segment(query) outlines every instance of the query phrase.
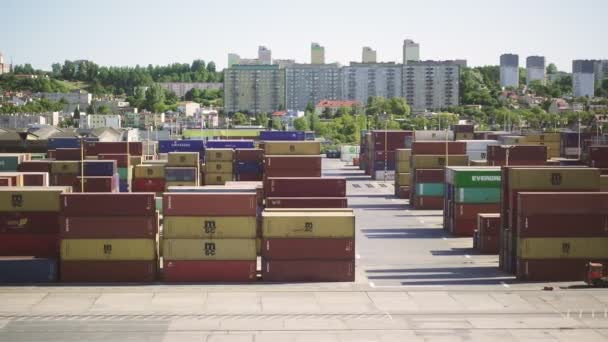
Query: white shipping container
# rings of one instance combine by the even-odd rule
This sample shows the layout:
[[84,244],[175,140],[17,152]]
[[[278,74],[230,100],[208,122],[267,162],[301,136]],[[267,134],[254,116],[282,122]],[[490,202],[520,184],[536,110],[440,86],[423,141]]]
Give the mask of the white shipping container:
[[485,160],[487,156],[487,151],[485,150],[480,150],[478,151],[467,151],[466,153],[469,158],[469,160]]
[[578,156],[579,152],[579,148],[577,147],[566,147],[564,151],[566,156]]
[[466,151],[485,151],[487,150],[487,146],[492,145],[499,145],[499,142],[496,140],[460,140],[461,142],[465,142],[466,144]]
[[447,140],[452,141],[454,140],[454,131],[423,130],[425,131],[414,131],[414,141],[446,141],[446,133],[447,135]]
[[385,181],[394,181],[395,177],[395,171],[393,170],[389,170],[387,171],[386,172],[386,180],[385,178],[385,171],[375,171],[374,174],[374,180],[382,181],[387,180]]

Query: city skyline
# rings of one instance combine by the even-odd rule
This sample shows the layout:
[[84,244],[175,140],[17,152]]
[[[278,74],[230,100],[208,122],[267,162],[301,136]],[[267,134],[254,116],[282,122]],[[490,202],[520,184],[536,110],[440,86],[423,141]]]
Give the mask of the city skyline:
[[310,44],[315,41],[325,48],[325,63],[338,62],[345,66],[352,61],[360,61],[362,47],[368,46],[377,51],[377,62],[402,62],[402,40],[411,39],[420,44],[420,60],[443,60],[466,59],[470,66],[498,65],[502,53],[515,53],[523,58],[534,55],[546,56],[547,64],[555,63],[560,70],[571,71],[572,59],[604,59],[608,57],[608,46],[594,43],[602,40],[601,14],[608,8],[608,3],[597,0],[587,0],[556,6],[554,1],[543,0],[532,3],[521,0],[514,0],[507,4],[494,1],[471,0],[464,5],[455,6],[446,0],[432,0],[422,4],[411,1],[381,0],[375,3],[375,7],[387,9],[374,14],[347,1],[324,2],[313,0],[305,4],[294,4],[289,12],[282,11],[277,0],[268,0],[252,3],[240,0],[225,4],[183,0],[167,5],[158,1],[139,1],[121,2],[113,0],[101,3],[81,3],[62,1],[41,4],[31,0],[21,1],[9,0],[3,4],[3,10],[0,14],[0,30],[6,33],[0,47],[8,62],[18,64],[31,63],[34,67],[49,70],[52,63],[67,60],[90,59],[101,65],[123,66],[146,65],[163,65],[176,62],[189,62],[196,58],[215,62],[219,69],[226,67],[226,55],[231,52],[244,56],[254,56],[259,45],[268,46],[274,59],[294,59],[300,63],[310,63]]

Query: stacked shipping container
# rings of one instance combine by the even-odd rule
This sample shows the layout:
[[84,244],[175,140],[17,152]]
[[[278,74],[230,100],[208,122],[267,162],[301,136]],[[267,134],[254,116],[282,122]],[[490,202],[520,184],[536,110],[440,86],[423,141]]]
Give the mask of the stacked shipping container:
[[144,164],[135,166],[133,171],[132,192],[152,192],[158,194],[160,194],[165,191],[166,184],[165,183],[165,163],[160,164]]
[[506,165],[511,166],[534,165],[546,165],[547,161],[547,147],[539,145],[487,145],[487,166],[504,166]]
[[395,152],[396,161],[395,168],[395,196],[398,198],[405,199],[410,197],[410,180],[411,182],[410,165],[411,149],[396,149]]
[[406,141],[412,139],[413,131],[381,131],[377,130],[370,133],[367,149],[368,170],[373,179],[382,180],[394,180],[395,174],[395,150],[406,148]]
[[500,234],[500,214],[496,213],[481,213],[477,215],[477,223],[476,240],[474,244],[479,252],[483,254],[499,254]]
[[233,170],[234,150],[227,148],[222,149],[216,148],[206,148],[205,165],[205,170],[204,174],[205,180],[205,185],[223,185],[227,181],[233,181]]
[[170,152],[168,155],[168,160],[167,165],[165,168],[165,183],[166,189],[170,186],[198,186],[199,184],[200,171],[199,166],[199,152]]
[[235,158],[234,177],[236,181],[262,181],[263,177],[263,170],[264,152],[262,149],[249,148],[245,149],[235,149]]

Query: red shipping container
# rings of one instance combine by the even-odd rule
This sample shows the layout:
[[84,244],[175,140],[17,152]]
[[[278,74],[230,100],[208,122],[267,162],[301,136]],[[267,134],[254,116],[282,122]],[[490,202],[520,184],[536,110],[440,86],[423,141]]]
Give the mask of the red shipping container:
[[262,269],[262,277],[264,281],[280,282],[351,282],[355,280],[355,260],[263,260]]
[[480,235],[478,241],[479,240],[478,251],[483,254],[499,254],[499,243],[500,237],[497,235]]
[[415,169],[415,183],[445,183],[445,169]]
[[136,156],[141,156],[143,148],[142,142],[128,142],[129,145],[127,149],[127,142],[85,142],[85,155],[90,156],[96,156],[100,154],[125,154],[128,152],[129,155]]
[[74,174],[52,174],[50,180],[50,184],[53,186],[73,186],[76,181],[77,181],[78,177],[78,175]]
[[322,159],[320,155],[310,156],[273,156],[265,156],[265,170],[286,169],[310,169],[321,170],[321,161]]
[[408,186],[400,186],[396,188],[397,192],[396,194],[397,198],[404,199],[409,199],[410,197],[410,187]]
[[507,150],[509,150],[509,165],[516,165],[515,162],[519,161],[540,162],[546,162],[547,158],[547,147],[542,145],[509,145],[509,147],[506,145],[489,145],[487,148],[487,158],[488,162],[492,161],[494,162],[506,160]]
[[264,175],[267,178],[271,178],[302,177],[309,178],[313,177],[317,178],[321,177],[322,173],[321,168],[315,169],[311,168],[293,169],[282,169],[266,168]]
[[51,161],[45,160],[33,160],[31,161],[25,161],[20,164],[19,163],[18,170],[20,172],[44,172],[49,173],[51,168]]
[[454,236],[465,237],[472,237],[474,232],[477,227],[477,219],[470,219],[454,217],[452,223],[451,232]]
[[378,161],[384,161],[386,155],[386,160],[389,162],[394,162],[395,160],[395,151],[387,151],[386,154],[384,150],[380,151],[374,151],[374,153],[372,157],[373,158],[373,162]]
[[[98,177],[85,177],[83,182],[83,177],[78,177],[72,185],[73,192],[116,192],[114,177],[105,177],[102,176]],[[81,191],[83,187],[85,191]],[[84,182],[84,185],[80,183]]]
[[163,213],[167,216],[256,216],[258,207],[257,202],[256,193],[164,193],[163,198]]
[[492,203],[490,204],[455,204],[454,209],[454,217],[460,219],[464,219],[477,221],[477,215],[480,213],[497,213],[500,209],[500,203]]
[[237,162],[240,161],[262,161],[264,158],[264,154],[263,149],[257,148],[258,149],[253,148],[255,149],[236,149],[235,152],[235,159]]
[[424,141],[422,142],[412,142],[412,155],[445,155],[446,153],[450,155],[465,155],[467,151],[466,150],[466,142],[452,141],[445,142],[443,141]]
[[442,210],[444,203],[444,197],[432,196],[414,196],[413,201],[413,208],[421,210]]
[[209,260],[199,261],[165,261],[162,273],[164,281],[171,282],[248,282],[255,281],[257,275],[256,266],[256,261],[213,261]]
[[12,185],[13,177],[0,177],[0,186],[7,187],[13,186]]
[[528,260],[517,258],[517,271],[516,275],[518,280],[535,281],[582,281],[585,279],[586,267],[587,262],[597,262],[604,264],[604,275],[608,270],[608,259],[602,259],[598,260],[594,259],[540,259]]
[[129,155],[125,154],[99,154],[98,156],[98,160],[115,160],[118,168],[125,168],[128,166],[129,160]]
[[156,261],[60,261],[60,278],[62,282],[86,282],[97,283],[120,282],[150,282],[155,281],[158,267]]
[[24,256],[47,257],[59,257],[59,238],[57,234],[0,234],[0,256]]
[[318,178],[303,178],[289,177],[287,178],[268,178],[265,187],[266,197],[346,197],[346,179],[336,177]]
[[266,199],[266,207],[269,208],[347,208],[347,197],[338,197],[334,198],[330,197],[279,197],[270,198],[270,197]]
[[413,131],[372,131],[371,134],[372,135],[373,147],[376,150],[385,150],[385,145],[387,150],[391,151],[396,149],[405,148],[406,139],[413,136]]
[[135,238],[154,238],[158,232],[158,218],[153,216],[135,216],[131,217],[127,216],[123,217],[103,216],[98,217],[61,217],[59,220],[61,238],[117,238],[122,239]]
[[49,174],[45,172],[24,172],[22,175],[23,181],[23,185],[26,186],[49,186],[50,182],[49,181]]
[[78,161],[84,159],[80,148],[59,148],[55,150],[55,160],[68,161]]
[[59,212],[2,212],[0,215],[0,233],[23,234],[59,234]]
[[608,215],[604,214],[570,215],[553,214],[551,215],[535,215],[529,216],[519,215],[517,226],[517,236],[522,238],[526,237],[608,237]]
[[48,150],[47,153],[47,158],[50,159],[55,159],[55,150]]
[[136,178],[132,180],[132,192],[140,193],[151,192],[157,193],[161,193],[165,191],[165,186],[166,184],[164,179],[156,178]]
[[70,193],[61,195],[61,214],[65,216],[149,216],[155,217],[156,213],[155,193]]
[[264,239],[262,242],[262,248],[261,253],[263,258],[267,260],[354,260],[355,244],[354,239],[350,238],[278,238],[276,239]]
[[[547,165],[547,161],[545,160],[537,159],[539,160],[515,160],[509,159],[509,164],[508,166],[543,166]],[[486,166],[507,166],[506,161],[504,160],[492,161],[494,160],[489,160],[487,161],[488,165]]]
[[263,177],[262,178],[262,174],[256,173],[242,173],[236,175],[236,181],[262,181]]
[[603,214],[608,215],[608,192],[532,192],[528,193],[524,191],[518,193],[517,203],[521,215],[552,214],[575,214],[579,215],[592,214]]

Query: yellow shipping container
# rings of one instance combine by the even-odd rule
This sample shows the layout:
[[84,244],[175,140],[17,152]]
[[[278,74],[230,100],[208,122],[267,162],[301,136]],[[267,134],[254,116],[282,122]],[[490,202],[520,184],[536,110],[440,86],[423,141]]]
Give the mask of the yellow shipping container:
[[165,178],[165,164],[157,165],[150,165],[144,164],[135,166],[134,171],[134,178]]
[[167,189],[172,186],[186,186],[190,187],[195,186],[199,186],[199,184],[195,181],[188,182],[186,181],[167,181],[165,184],[165,188]]
[[342,212],[338,211],[330,212],[326,211],[292,212],[277,212],[265,211],[262,213],[263,223],[263,238],[347,238],[354,237],[355,233],[355,215],[351,212]]
[[80,162],[78,161],[53,161],[51,164],[51,173],[54,174],[80,174]]
[[234,157],[234,151],[231,149],[207,149],[205,152],[205,162],[207,163],[211,161],[233,161]]
[[256,238],[257,217],[191,217],[171,216],[164,218],[163,232],[165,238],[247,238]]
[[129,159],[130,165],[130,166],[134,166],[141,165],[142,163],[142,156],[130,156],[130,161]]
[[145,261],[156,260],[156,243],[155,239],[65,239],[61,241],[61,256],[62,260],[97,261],[136,261],[134,260]]
[[205,163],[205,172],[208,173],[232,173],[233,171],[233,163],[230,161],[210,161]]
[[261,255],[262,243],[262,239],[260,238],[256,238],[256,252],[259,257]]
[[257,256],[256,247],[256,239],[165,239],[162,241],[163,245],[163,260],[256,260]]
[[514,168],[509,170],[509,189],[516,189],[553,190],[591,190],[596,191],[600,189],[600,170],[592,168]]
[[410,185],[410,173],[399,173],[396,179],[397,180],[396,184],[403,186],[407,186]]
[[411,156],[411,149],[397,149],[395,152],[395,157],[397,162],[407,162],[409,165],[409,161]]
[[520,239],[519,244],[518,256],[525,259],[545,259],[560,258],[571,259],[580,258],[603,259],[608,258],[608,238],[594,237],[592,238],[530,238]]
[[399,173],[409,173],[411,169],[410,165],[410,161],[409,160],[407,161],[397,161],[396,164],[396,171]]
[[47,187],[0,187],[0,212],[58,212],[60,209],[60,194],[71,192],[71,187],[53,186]]
[[264,143],[264,151],[266,155],[317,155],[321,154],[320,142],[308,141],[271,141]]
[[608,191],[608,175],[601,175],[600,178],[600,191]]
[[487,160],[469,160],[470,166],[487,166]]
[[446,155],[413,155],[411,161],[412,161],[411,165],[413,169],[426,168],[442,168],[446,166],[468,166],[468,155],[449,155],[446,159]]
[[474,134],[472,133],[455,133],[455,140],[473,140],[474,138]]
[[226,181],[232,181],[233,177],[232,173],[205,173],[205,185],[224,185]]
[[172,152],[168,154],[168,161],[167,166],[188,167],[198,167],[199,161],[199,152]]
[[313,212],[341,212],[354,213],[354,210],[351,208],[267,208],[263,210],[265,211],[263,212],[306,212],[304,213]]
[[542,134],[529,134],[525,136],[526,138],[526,142],[531,143],[543,142],[548,143],[556,143],[558,144],[558,146],[561,141],[561,137],[560,133],[546,133]]

